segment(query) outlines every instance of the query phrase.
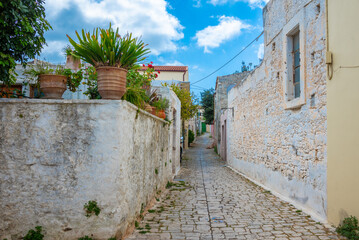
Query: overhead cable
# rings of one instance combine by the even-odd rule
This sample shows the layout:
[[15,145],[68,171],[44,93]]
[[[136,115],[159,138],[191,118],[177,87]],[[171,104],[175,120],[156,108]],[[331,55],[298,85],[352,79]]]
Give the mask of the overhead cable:
[[213,74],[217,72],[228,64],[241,54],[243,52],[251,45],[256,41],[263,35],[264,31],[263,30],[259,36],[258,36],[245,47],[238,53],[228,61],[220,67],[208,75],[199,80],[192,83],[191,83],[192,85],[204,80],[209,77],[213,75]]

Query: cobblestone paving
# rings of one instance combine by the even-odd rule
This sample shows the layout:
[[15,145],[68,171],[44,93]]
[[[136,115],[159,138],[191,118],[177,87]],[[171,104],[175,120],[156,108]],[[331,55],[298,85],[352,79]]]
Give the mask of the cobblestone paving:
[[329,229],[311,219],[309,216],[256,185],[224,166],[224,162],[219,160],[218,156],[214,155],[213,149],[204,149],[210,140],[207,134],[199,137],[196,144],[186,152],[182,164],[182,168],[179,175],[175,177],[174,185],[168,187],[167,191],[162,193],[159,200],[144,217],[142,222],[138,223],[135,232],[127,239],[206,239],[210,240],[225,239],[313,239],[340,239],[333,229]]

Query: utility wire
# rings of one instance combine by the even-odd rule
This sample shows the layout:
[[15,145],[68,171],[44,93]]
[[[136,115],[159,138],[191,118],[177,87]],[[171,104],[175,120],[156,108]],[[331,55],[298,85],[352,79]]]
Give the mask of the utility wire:
[[198,86],[191,86],[191,88],[199,89],[204,90],[209,89],[207,88],[206,88]]
[[213,74],[217,72],[228,64],[241,54],[243,52],[251,45],[256,41],[263,35],[264,31],[263,30],[259,36],[258,36],[245,47],[238,53],[232,58],[220,67],[208,75],[199,80],[192,83],[191,83],[192,85],[204,80],[209,77],[213,75]]

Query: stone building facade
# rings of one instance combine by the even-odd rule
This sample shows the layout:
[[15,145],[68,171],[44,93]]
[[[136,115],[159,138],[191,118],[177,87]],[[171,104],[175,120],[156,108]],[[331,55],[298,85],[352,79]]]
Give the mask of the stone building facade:
[[264,58],[262,64],[228,92],[228,108],[234,108],[233,116],[230,111],[226,111],[227,133],[227,146],[228,164],[251,179],[263,185],[319,219],[326,219],[327,201],[326,183],[327,161],[327,136],[326,75],[325,55],[326,51],[325,10],[325,0],[271,0],[263,10],[264,22]]
[[[222,108],[228,108],[228,93],[235,85],[246,77],[248,76],[249,72],[243,72],[241,73],[236,73],[228,75],[222,76],[217,77],[216,82],[215,92],[214,99],[214,130],[215,140],[217,145],[217,149],[221,149],[221,142],[222,138],[221,133],[221,126],[220,121],[221,115],[223,112]],[[223,157],[222,153],[221,156]]]

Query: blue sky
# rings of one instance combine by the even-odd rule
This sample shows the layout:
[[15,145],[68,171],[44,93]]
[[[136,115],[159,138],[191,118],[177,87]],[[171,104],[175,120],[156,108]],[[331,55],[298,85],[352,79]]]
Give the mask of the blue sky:
[[[262,32],[262,8],[268,0],[137,0],[47,0],[45,6],[47,18],[54,29],[45,34],[48,45],[44,49],[40,58],[55,63],[63,63],[65,59],[62,49],[69,43],[65,34],[75,37],[75,30],[85,29],[91,32],[94,27],[107,27],[110,21],[114,26],[119,28],[121,33],[133,32],[135,36],[141,36],[145,43],[148,43],[152,52],[147,61],[153,61],[155,65],[185,65],[189,67],[189,76],[190,82],[194,82],[204,77],[215,70],[235,55],[257,36]],[[205,88],[215,87],[216,77],[233,73],[241,68],[242,61],[255,65],[259,64],[258,57],[262,55],[261,46],[263,39],[262,37],[236,59],[212,76],[194,85],[191,89],[198,95]]]

